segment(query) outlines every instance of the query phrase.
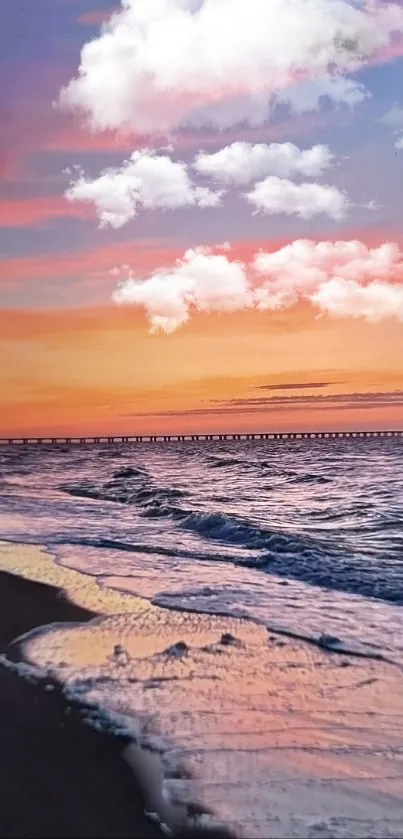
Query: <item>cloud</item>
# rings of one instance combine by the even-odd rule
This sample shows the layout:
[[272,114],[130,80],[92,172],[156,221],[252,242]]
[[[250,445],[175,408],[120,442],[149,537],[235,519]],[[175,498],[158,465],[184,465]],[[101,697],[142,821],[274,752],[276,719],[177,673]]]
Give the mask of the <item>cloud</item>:
[[288,179],[270,176],[264,180],[256,184],[254,188],[245,195],[247,201],[255,206],[257,210],[270,215],[277,214],[284,214],[289,215],[294,214],[303,219],[309,219],[318,214],[325,214],[336,220],[341,220],[345,216],[349,203],[347,195],[333,186],[308,183],[296,184]]
[[[336,315],[336,304],[331,304],[337,283],[344,288],[344,283],[352,282],[359,287],[366,288],[368,280],[386,280],[395,274],[403,280],[403,256],[396,243],[386,243],[376,248],[371,249],[359,241],[315,242],[311,240],[297,240],[273,253],[259,252],[251,263],[258,276],[267,278],[255,289],[255,297],[257,308],[263,310],[274,310],[294,305],[300,299],[305,299],[315,304],[323,311]],[[344,316],[355,315],[356,308],[351,295],[344,295],[345,303]],[[385,296],[394,286],[385,282]],[[361,316],[370,318],[370,309],[361,312]],[[396,286],[399,294],[403,294],[403,284]],[[373,298],[373,306],[376,313],[377,301]],[[387,316],[385,311],[383,317]]]
[[403,405],[403,391],[398,391],[373,393],[369,392],[337,394],[324,396],[284,396],[255,399],[242,398],[226,400],[211,400],[210,406],[180,410],[166,410],[147,412],[132,412],[123,414],[119,416],[132,417],[206,416],[241,414],[267,414],[271,412],[277,412],[303,410],[309,409],[310,412],[314,410],[324,411],[367,410]]
[[[224,190],[212,190],[205,186],[198,186],[191,180],[187,164],[173,160],[167,155],[173,149],[169,145],[161,155],[149,149],[137,150],[119,167],[104,169],[98,177],[88,178],[79,167],[65,170],[67,174],[76,173],[64,195],[68,200],[94,203],[102,227],[111,226],[117,229],[137,216],[139,209],[175,209],[192,206],[212,208],[220,205]],[[192,167],[204,174],[221,171],[224,182],[246,183],[268,170],[312,176],[331,164],[332,155],[327,147],[318,145],[304,151],[290,143],[266,145],[262,144],[235,143],[212,155],[198,153]],[[259,183],[243,197],[259,211],[269,214],[294,214],[307,220],[320,213],[324,213],[337,220],[343,219],[349,203],[347,196],[334,186],[306,183],[296,184],[289,179],[271,175]]]
[[[83,45],[78,75],[60,92],[60,105],[85,113],[94,129],[125,129],[148,133],[168,130],[183,123],[210,124],[225,128],[245,120],[256,125],[266,121],[273,99],[287,101],[286,88],[296,89],[311,81],[322,87],[322,93],[309,94],[316,107],[321,95],[350,104],[363,96],[362,88],[350,79],[349,75],[368,63],[376,54],[389,48],[394,34],[403,32],[403,9],[397,4],[373,0],[365,4],[345,0],[230,0],[122,0],[121,10],[102,26],[99,36]],[[298,106],[305,108],[302,97]]]
[[151,331],[172,332],[189,320],[192,311],[209,312],[231,312],[243,309],[254,308],[261,311],[272,311],[288,308],[301,301],[306,301],[331,316],[360,317],[372,322],[391,317],[403,320],[403,255],[396,243],[387,243],[372,249],[359,241],[319,242],[308,240],[298,240],[271,253],[259,251],[249,264],[231,259],[227,246],[221,254],[207,248],[198,248],[190,250],[170,268],[160,268],[144,279],[136,278],[130,270],[128,278],[121,281],[113,296],[115,303],[136,305],[145,309],[151,324]]
[[274,391],[285,390],[294,390],[317,389],[326,388],[338,383],[334,382],[308,382],[296,383],[290,382],[292,383],[274,384],[262,385],[257,387],[256,390]]
[[395,150],[403,150],[403,109],[394,104],[380,119],[379,122],[393,129],[396,137],[395,144]]
[[263,398],[237,398],[226,400],[211,400],[211,403],[221,407],[225,411],[237,410],[259,412],[304,408],[315,409],[355,409],[359,408],[364,409],[391,406],[403,406],[403,391],[393,391],[391,392],[373,392],[341,393],[325,395],[310,395],[274,396]]
[[399,390],[390,392],[370,392],[309,395],[273,396],[263,398],[237,398],[226,400],[209,400],[213,403],[220,404],[224,406],[241,407],[243,406],[248,407],[260,406],[267,408],[279,406],[284,407],[300,406],[319,407],[325,406],[330,404],[339,406],[345,403],[355,407],[368,404],[371,406],[382,404],[403,404],[403,391]]
[[148,149],[133,152],[129,160],[125,161],[120,168],[106,168],[96,179],[87,178],[80,169],[78,178],[72,180],[65,194],[69,201],[81,201],[94,203],[101,223],[101,227],[111,226],[118,229],[137,215],[139,209],[167,209],[174,210],[185,206],[216,207],[220,203],[222,192],[214,192],[207,188],[195,186],[189,177],[186,164],[172,161],[167,155],[158,155]]
[[235,142],[210,155],[200,151],[191,166],[200,173],[222,183],[243,186],[271,175],[282,177],[301,175],[307,177],[313,177],[320,176],[325,169],[329,168],[332,164],[334,157],[326,145],[317,145],[305,150],[301,150],[291,142],[264,144],[253,144],[246,142]]
[[195,248],[187,251],[184,256],[169,270],[160,269],[143,282],[131,276],[120,285],[113,295],[113,300],[120,304],[127,303],[145,307],[150,320],[153,332],[160,330],[170,333],[189,320],[191,308],[203,312],[232,312],[253,306],[252,293],[246,273],[246,267],[240,262],[229,260],[225,254],[215,254],[207,248]]
[[336,106],[346,105],[351,108],[357,107],[371,95],[360,82],[340,75],[334,76],[326,74],[320,78],[292,84],[282,93],[281,100],[285,103],[296,113],[308,113],[319,109],[322,103],[329,102]]
[[363,317],[372,322],[378,322],[389,317],[396,317],[403,322],[403,285],[395,285],[385,282],[373,281],[363,287],[357,281],[338,277],[334,277],[322,285],[311,296],[311,302],[318,306],[321,310],[335,316],[343,317],[347,316],[359,318]]

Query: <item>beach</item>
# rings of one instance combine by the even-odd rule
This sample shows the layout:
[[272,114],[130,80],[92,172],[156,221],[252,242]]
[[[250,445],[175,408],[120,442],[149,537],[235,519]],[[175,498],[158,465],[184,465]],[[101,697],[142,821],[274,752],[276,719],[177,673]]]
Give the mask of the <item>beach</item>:
[[[191,818],[210,809],[239,836],[400,837],[403,820],[401,797],[401,763],[403,744],[401,701],[403,682],[400,666],[342,655],[271,633],[246,621],[183,615],[134,602],[132,613],[126,600],[126,613],[94,619],[92,611],[68,602],[58,592],[31,579],[52,577],[52,561],[36,547],[0,544],[1,567],[9,566],[15,575],[2,574],[0,592],[12,613],[24,612],[21,628],[25,633],[29,622],[51,626],[8,647],[10,660],[27,658],[31,684],[2,666],[2,754],[10,755],[11,766],[1,784],[4,805],[3,836],[53,836],[158,836],[158,828],[143,816],[144,798],[122,755],[130,741],[130,725],[134,742],[153,749],[160,758],[170,800],[178,806],[170,826],[177,831],[179,810]],[[163,821],[173,816],[158,788],[158,772],[149,776],[149,791]],[[78,573],[56,568],[55,574],[64,576],[68,595],[76,586]],[[3,649],[16,629],[15,616],[11,634],[3,615]],[[233,798],[227,795],[237,787],[238,812],[234,811]],[[30,582],[15,576],[17,570],[31,576]],[[112,737],[94,730],[93,725],[113,733]],[[79,703],[90,724],[83,725]],[[249,824],[240,823],[249,810]],[[85,601],[85,580],[80,599]],[[17,807],[23,797],[25,808]]]
[[[354,839],[402,836],[403,808],[401,797],[403,742],[403,634],[400,504],[401,450],[394,440],[359,444],[283,444],[280,459],[268,444],[160,447],[108,447],[16,449],[1,453],[0,542],[1,601],[5,603],[1,629],[5,751],[15,769],[4,778],[5,812],[10,813],[8,835],[94,835],[189,835],[189,830],[224,827],[240,839]],[[50,789],[56,805],[43,808]],[[16,804],[26,793],[27,807]]]
[[[84,725],[78,708],[74,709],[64,699],[60,685],[50,680],[28,681],[1,665],[0,670],[0,751],[2,756],[0,786],[1,837],[157,837],[162,835],[157,826],[144,816],[144,805],[141,794],[128,767],[121,756],[123,744]],[[3,655],[14,638],[34,627],[51,622],[83,621],[92,618],[93,614],[64,599],[56,589],[1,572],[0,577],[0,642]]]

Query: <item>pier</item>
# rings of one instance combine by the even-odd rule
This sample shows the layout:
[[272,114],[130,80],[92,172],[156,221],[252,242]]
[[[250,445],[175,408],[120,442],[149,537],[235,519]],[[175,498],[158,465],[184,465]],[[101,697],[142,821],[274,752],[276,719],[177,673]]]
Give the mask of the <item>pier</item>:
[[19,445],[59,445],[82,444],[96,445],[103,444],[124,444],[198,442],[245,441],[278,441],[301,440],[328,440],[358,438],[362,439],[385,438],[403,438],[403,430],[379,431],[348,431],[328,432],[322,431],[300,432],[235,433],[209,434],[161,435],[109,435],[76,437],[75,436],[26,437],[0,438],[0,446]]

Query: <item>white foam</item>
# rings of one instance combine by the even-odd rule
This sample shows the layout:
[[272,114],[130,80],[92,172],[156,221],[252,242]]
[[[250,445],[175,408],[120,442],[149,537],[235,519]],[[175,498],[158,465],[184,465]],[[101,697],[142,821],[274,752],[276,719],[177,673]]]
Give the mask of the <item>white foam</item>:
[[[266,629],[253,623],[209,615],[188,614],[151,607],[139,615],[112,616],[81,626],[55,626],[43,635],[37,633],[26,640],[25,650],[30,662],[46,668],[48,661],[64,684],[67,697],[86,703],[88,721],[94,726],[135,738],[134,769],[143,758],[141,749],[151,750],[144,772],[150,796],[147,805],[171,830],[183,813],[212,811],[217,821],[227,822],[237,833],[259,837],[319,836],[315,824],[343,815],[343,836],[371,835],[371,824],[381,825],[392,837],[401,835],[392,820],[396,815],[403,820],[399,781],[403,734],[400,722],[402,681],[399,671],[381,662],[350,660],[344,668],[345,657],[325,652],[294,640],[271,641]],[[239,643],[222,644],[222,634],[230,632]],[[179,641],[186,643],[181,655],[171,655]]]

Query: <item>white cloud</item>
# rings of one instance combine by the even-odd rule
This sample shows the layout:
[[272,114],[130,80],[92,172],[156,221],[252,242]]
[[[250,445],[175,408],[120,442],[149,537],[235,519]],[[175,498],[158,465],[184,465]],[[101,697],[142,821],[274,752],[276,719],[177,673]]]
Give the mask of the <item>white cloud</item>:
[[[397,4],[373,0],[363,3],[350,0],[210,0],[121,0],[121,8],[101,30],[100,35],[83,46],[78,74],[61,92],[60,101],[63,106],[84,111],[95,129],[134,129],[139,132],[167,131],[185,122],[214,124],[221,128],[236,124],[243,118],[257,125],[267,119],[271,100],[286,99],[286,90],[291,86],[296,107],[305,108],[304,97],[317,104],[321,95],[327,95],[337,102],[357,103],[365,95],[363,88],[347,77],[391,42],[392,34],[403,31],[403,9]],[[310,93],[306,83],[315,83]]]
[[229,259],[227,244],[224,253],[218,254],[206,248],[191,249],[171,269],[160,269],[145,279],[135,278],[129,271],[129,277],[119,285],[113,296],[115,303],[136,305],[145,308],[153,331],[172,332],[190,319],[192,311],[216,312],[229,312],[253,307],[259,310],[277,310],[293,306],[300,300],[309,301],[322,312],[335,316],[361,317],[374,322],[393,316],[403,321],[403,255],[396,243],[387,243],[372,249],[359,241],[317,242],[309,240],[298,240],[272,253],[258,252],[250,265]]
[[[195,184],[189,176],[189,168],[185,163],[173,161],[167,154],[162,155],[146,149],[134,153],[119,167],[106,169],[97,177],[91,179],[77,168],[64,195],[70,200],[94,203],[102,227],[111,226],[117,229],[134,218],[140,209],[175,209],[193,206],[212,208],[220,205],[224,190],[214,190]],[[202,175],[220,173],[223,182],[246,183],[267,170],[313,176],[332,164],[333,156],[326,146],[318,145],[304,151],[291,143],[266,145],[262,144],[235,143],[212,155],[199,153],[193,165]],[[320,213],[324,213],[337,220],[343,217],[349,203],[346,195],[333,186],[305,183],[295,184],[291,180],[272,175],[256,184],[245,197],[257,210],[269,214],[294,214],[307,220]]]
[[403,150],[403,134],[396,140],[395,144],[395,148],[398,150]]
[[102,227],[109,226],[118,228],[136,216],[139,208],[150,209],[176,209],[187,206],[214,207],[220,204],[222,192],[214,192],[204,187],[196,187],[189,178],[187,167],[184,163],[172,161],[168,156],[156,154],[148,150],[134,151],[129,160],[124,162],[120,168],[110,168],[105,170],[96,178],[91,180],[82,173],[71,183],[65,194],[68,200],[90,202],[95,205]]
[[322,285],[318,289],[311,297],[311,302],[318,306],[321,310],[335,316],[343,317],[347,316],[358,318],[362,317],[371,322],[378,322],[386,318],[395,317],[403,322],[403,285],[391,284],[385,282],[373,281],[363,287],[356,281],[335,277]]
[[192,165],[199,173],[226,184],[232,184],[244,186],[252,182],[270,175],[285,177],[300,175],[307,177],[320,176],[324,170],[332,165],[334,157],[326,145],[317,145],[305,150],[301,150],[291,142],[266,144],[254,144],[239,141],[231,144],[212,154],[201,152],[197,155]]
[[115,303],[143,306],[148,314],[153,332],[160,330],[170,333],[186,322],[189,318],[192,309],[204,312],[233,312],[253,305],[252,291],[247,277],[246,268],[242,263],[229,260],[225,254],[216,254],[207,248],[190,249],[171,269],[157,271],[144,281],[131,276],[118,287],[113,296]]
[[[308,300],[332,314],[336,313],[330,306],[331,295],[337,284],[352,284],[358,288],[366,288],[369,280],[379,285],[379,280],[385,280],[396,274],[403,279],[403,256],[396,243],[386,243],[377,248],[370,249],[364,244],[358,241],[315,242],[311,240],[297,240],[273,253],[260,252],[256,254],[251,266],[258,277],[265,277],[265,281],[259,280],[255,292],[256,305],[260,309],[277,309],[294,305],[300,299]],[[355,313],[352,296],[346,298],[345,315]],[[385,282],[386,292],[396,287]],[[402,292],[403,286],[395,286]],[[349,301],[352,308],[348,310]]]
[[348,197],[334,186],[306,183],[296,184],[288,179],[282,179],[275,176],[271,176],[256,184],[249,193],[245,194],[246,199],[260,211],[270,215],[277,214],[294,214],[304,219],[309,219],[318,214],[323,213],[336,220],[343,219],[349,204]]

